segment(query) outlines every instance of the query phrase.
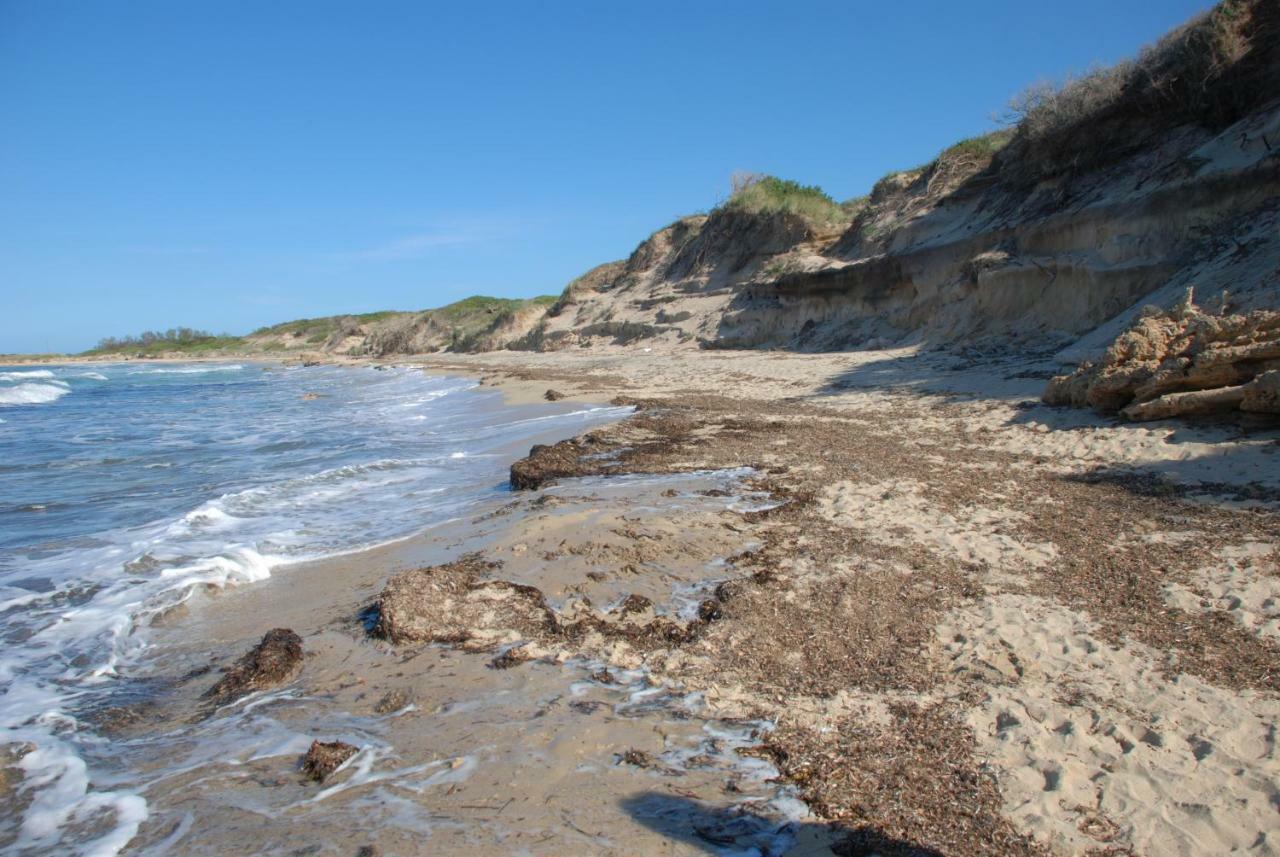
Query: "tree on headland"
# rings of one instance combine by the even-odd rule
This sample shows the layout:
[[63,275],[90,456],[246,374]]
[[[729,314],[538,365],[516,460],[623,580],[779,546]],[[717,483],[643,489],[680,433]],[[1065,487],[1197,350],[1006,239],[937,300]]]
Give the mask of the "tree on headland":
[[210,332],[186,327],[179,327],[161,331],[145,331],[140,334],[121,337],[106,337],[100,340],[95,350],[102,351],[111,351],[133,349],[144,349],[158,344],[180,346],[205,342],[219,338]]

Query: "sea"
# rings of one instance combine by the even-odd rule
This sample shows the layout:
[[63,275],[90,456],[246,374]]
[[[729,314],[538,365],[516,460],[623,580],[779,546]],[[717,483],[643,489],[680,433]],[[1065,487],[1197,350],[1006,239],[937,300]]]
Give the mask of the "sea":
[[122,851],[150,813],[149,797],[109,762],[112,744],[96,726],[96,715],[124,681],[136,686],[154,666],[152,622],[202,591],[262,581],[288,566],[387,544],[456,518],[508,492],[507,469],[532,439],[564,437],[624,416],[626,409],[565,403],[512,407],[471,380],[427,374],[416,367],[287,366],[247,362],[113,363],[0,367],[0,747],[21,779],[0,783],[0,850],[13,854],[62,853],[109,855]]

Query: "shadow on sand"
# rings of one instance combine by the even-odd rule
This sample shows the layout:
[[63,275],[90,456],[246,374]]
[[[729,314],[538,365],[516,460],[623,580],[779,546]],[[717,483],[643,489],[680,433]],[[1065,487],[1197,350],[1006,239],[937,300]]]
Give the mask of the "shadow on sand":
[[[1280,429],[1273,420],[1242,417],[1129,422],[1116,415],[1100,414],[1090,409],[1049,406],[1039,400],[1047,379],[1060,369],[1048,355],[967,355],[962,352],[900,350],[864,354],[864,359],[828,379],[817,396],[837,396],[871,389],[921,397],[923,405],[973,404],[979,414],[985,405],[1004,427],[1025,427],[1058,441],[1045,446],[1047,455],[1077,456],[1084,473],[1061,477],[1074,481],[1105,483],[1147,496],[1191,496],[1200,501],[1218,505],[1247,501],[1280,502],[1280,490],[1258,484],[1263,470],[1280,463]],[[1114,463],[1116,455],[1133,459],[1128,463]],[[1099,466],[1089,468],[1090,458]]]
[[1053,361],[1022,355],[996,356],[974,356],[952,351],[918,351],[911,348],[880,352],[865,352],[866,359],[858,362],[830,378],[819,391],[819,395],[836,395],[862,389],[872,389],[937,396],[952,400],[998,400],[1008,402],[1038,400],[1047,380],[1059,370]]
[[[1280,490],[1260,483],[1264,470],[1280,464],[1280,429],[1273,422],[1250,425],[1239,419],[1170,420],[1147,422],[1131,422],[1083,408],[1053,407],[1037,403],[1025,403],[1006,425],[1044,426],[1052,435],[1078,435],[1083,439],[1102,428],[1114,433],[1114,447],[1122,447],[1148,444],[1148,457],[1125,464],[1102,464],[1084,472],[1061,477],[1069,481],[1110,484],[1142,497],[1189,496],[1214,505],[1253,500],[1280,502]],[[1163,434],[1157,447],[1150,446],[1152,432]],[[1156,449],[1167,449],[1167,454],[1159,454]]]
[[692,799],[667,793],[647,792],[624,799],[621,806],[637,822],[671,840],[710,855],[760,855],[764,857],[813,857],[832,854],[843,857],[942,857],[941,852],[887,836],[870,827],[852,828],[838,825],[789,821],[753,812],[743,807],[731,808],[709,806]]
[[[1110,485],[1124,489],[1137,496],[1153,498],[1187,498],[1203,504],[1218,506],[1280,503],[1280,490],[1260,482],[1217,482],[1205,478],[1205,462],[1192,461],[1160,461],[1147,466],[1127,467],[1099,467],[1082,474],[1071,474],[1060,477],[1065,481],[1081,483]],[[1234,466],[1226,462],[1241,454],[1227,453],[1214,457],[1225,469]],[[1254,467],[1256,462],[1245,459],[1241,466]]]

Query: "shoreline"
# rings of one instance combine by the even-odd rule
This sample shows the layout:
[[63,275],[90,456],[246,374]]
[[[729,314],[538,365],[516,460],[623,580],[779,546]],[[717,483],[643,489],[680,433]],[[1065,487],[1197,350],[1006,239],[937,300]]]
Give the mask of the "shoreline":
[[[553,388],[540,386],[540,382],[533,380],[522,381],[513,375],[503,375],[500,383],[486,382],[486,370],[446,359],[432,359],[435,355],[412,355],[395,358],[359,357],[306,352],[294,355],[263,353],[240,355],[185,357],[145,357],[141,358],[96,356],[88,357],[80,356],[0,355],[0,365],[19,366],[42,366],[91,365],[105,363],[173,364],[178,363],[228,363],[241,362],[284,366],[305,364],[318,365],[383,367],[406,366],[416,367],[440,376],[472,379],[503,392],[505,404],[514,405],[545,403],[545,391]],[[607,404],[611,397],[598,389],[598,385],[584,384],[571,378],[559,377],[560,387],[554,389],[567,400],[595,404]]]
[[[539,400],[549,388],[581,401],[622,400],[639,408],[631,417],[551,446],[518,463],[534,490],[511,494],[517,513],[494,510],[487,543],[459,534],[437,545],[427,536],[327,561],[324,586],[310,587],[291,568],[256,590],[260,604],[221,646],[222,663],[275,624],[269,601],[310,616],[307,636],[322,644],[300,678],[303,693],[380,697],[385,685],[348,686],[344,665],[392,656],[413,664],[433,651],[476,688],[496,688],[489,662],[517,642],[521,656],[500,676],[548,688],[578,658],[644,674],[701,696],[708,717],[774,722],[755,747],[815,813],[796,830],[820,852],[834,839],[892,850],[909,844],[948,853],[1069,854],[1125,847],[1148,853],[1243,847],[1278,830],[1265,785],[1280,775],[1280,759],[1255,752],[1280,714],[1280,572],[1276,565],[1280,435],[1233,425],[1129,424],[1038,403],[1043,361],[1016,357],[980,364],[902,350],[818,355],[713,352],[455,355],[386,362],[475,379],[511,403]],[[500,611],[465,628],[474,645],[395,644],[372,638],[356,618],[385,596],[388,578],[419,565],[445,567],[471,546],[500,565],[481,578],[534,587],[557,606],[556,628],[596,615],[589,635],[528,635]],[[592,514],[613,516],[605,527],[556,517],[556,485],[617,485],[619,474],[676,474],[753,467],[747,486],[781,501],[777,509],[706,520],[663,509],[668,500],[592,499]],[[632,589],[670,597],[668,556],[702,557],[709,544],[728,560],[706,621],[658,640],[642,627],[621,633],[608,608]],[[678,838],[703,796],[654,827],[674,853],[704,853],[699,843]],[[585,614],[563,612],[574,589],[604,593]],[[602,731],[597,754],[630,734]],[[558,531],[575,549],[535,544]],[[276,778],[294,762],[281,758],[266,766]],[[360,569],[358,585],[333,569]]]
[[[718,687],[743,657],[712,646],[657,657],[669,674],[710,684],[724,710],[793,715],[774,746],[793,781],[809,782],[830,749],[825,730],[853,733],[836,757],[880,770],[887,752],[915,757],[916,768],[882,771],[876,786],[909,793],[949,771],[965,771],[949,800],[937,805],[886,804],[869,816],[842,808],[873,784],[847,781],[849,770],[828,769],[807,796],[828,824],[874,821],[878,830],[907,841],[987,853],[1068,853],[1127,844],[1158,854],[1208,840],[1232,847],[1275,827],[1259,791],[1232,807],[1214,795],[1241,786],[1239,763],[1265,780],[1280,772],[1274,757],[1250,763],[1248,747],[1276,717],[1274,668],[1280,662],[1269,599],[1276,594],[1274,521],[1280,489],[1276,431],[1166,423],[1138,427],[1039,404],[1036,360],[940,368],[949,357],[898,352],[845,355],[706,355],[686,352],[642,358],[627,353],[528,360],[520,356],[441,357],[426,364],[477,372],[488,384],[529,389],[574,372],[605,379],[621,397],[658,398],[651,410],[688,408],[666,435],[642,413],[602,434],[641,472],[756,463],[771,473],[769,489],[799,499],[797,520],[751,530],[776,540],[770,560],[750,573],[776,590],[732,619],[749,638],[767,629],[770,643],[787,636],[766,614],[801,591],[812,597],[834,583],[874,602],[879,615],[849,614],[843,620],[869,629],[837,682],[816,688],[812,667],[784,677],[746,673],[738,687]],[[1131,788],[1150,779],[1172,800],[1209,806],[1210,827],[1190,814],[1160,818],[1126,803]],[[857,442],[884,449],[875,467],[857,456],[844,467],[854,480],[833,478],[841,441],[814,442],[813,427],[843,425]],[[1144,702],[1120,728],[1134,734],[1111,751],[1104,712],[1135,695]],[[786,624],[820,629],[847,607],[811,604]],[[904,569],[951,593],[922,602],[899,577]],[[794,533],[817,525],[833,532],[833,543],[816,549]],[[1103,676],[1048,658],[1058,648],[1075,650]],[[1227,728],[1236,733],[1207,755],[1195,735]],[[1139,740],[1154,722],[1183,737]],[[753,686],[784,689],[785,705],[770,704]],[[956,745],[943,750],[929,743],[930,734],[949,734]],[[817,367],[829,368],[839,383],[814,384]],[[1017,619],[1025,614],[1050,630],[1034,633]],[[747,398],[717,403],[715,394],[728,389]],[[755,437],[736,450],[729,433]],[[884,664],[865,668],[868,647]],[[827,470],[817,478],[786,471]],[[1079,739],[1061,738],[1065,723]]]
[[[203,597],[156,632],[178,690],[147,718],[150,725],[179,722],[198,706],[203,679],[180,679],[212,663],[228,663],[267,626],[287,626],[301,635],[307,659],[296,682],[306,706],[267,701],[261,709],[287,724],[302,723],[318,741],[339,736],[374,754],[372,776],[387,775],[388,788],[409,788],[395,772],[424,762],[464,772],[414,797],[431,817],[466,820],[477,806],[522,805],[519,824],[503,833],[503,843],[528,842],[531,853],[563,853],[566,847],[598,853],[704,853],[673,840],[662,826],[649,827],[648,802],[685,816],[708,810],[719,796],[726,825],[735,801],[760,800],[761,814],[743,833],[741,816],[732,815],[735,834],[766,846],[780,835],[792,842],[786,854],[824,854],[834,837],[820,825],[796,824],[765,810],[766,801],[787,796],[765,781],[772,768],[743,763],[705,736],[743,728],[737,718],[721,721],[654,677],[637,661],[620,663],[603,652],[538,649],[511,668],[494,669],[494,653],[506,651],[506,637],[446,647],[379,640],[359,625],[389,577],[479,551],[503,560],[503,578],[538,584],[561,610],[581,597],[580,578],[557,562],[536,569],[529,558],[544,549],[532,540],[552,542],[566,537],[601,550],[617,529],[655,527],[670,536],[686,526],[730,534],[722,525],[739,517],[722,509],[736,476],[709,474],[616,484],[586,483],[553,491],[554,504],[526,494],[494,499],[463,517],[393,543],[280,569],[265,581]],[[200,800],[202,822],[187,831],[187,842],[253,851],[221,801]],[[595,583],[594,600],[603,608],[640,588],[657,603],[670,602],[671,586],[627,579]],[[295,747],[277,758],[254,759],[271,776],[269,793],[293,790],[280,775],[297,764]],[[262,792],[207,766],[200,773],[244,802],[263,801]],[[666,573],[702,574],[707,561],[727,552],[723,537],[699,550],[700,560],[671,562]],[[173,808],[162,800],[154,807],[159,827],[143,827],[137,845],[163,838]],[[462,840],[445,831],[429,839],[433,848],[477,847],[487,834],[473,830]],[[411,853],[421,845],[402,838],[393,827],[375,840],[382,853]],[[312,836],[281,815],[264,841]],[[333,797],[325,815],[305,822],[325,836],[332,816],[347,812],[342,797]],[[344,771],[324,786],[367,793],[359,772]],[[510,738],[484,713],[494,706],[523,725]],[[664,520],[658,502],[684,504],[680,525]],[[366,713],[391,698],[396,709],[371,724]],[[544,799],[564,808],[568,821],[538,808]],[[613,550],[628,550],[636,536],[613,536]],[[530,768],[528,742],[544,747]],[[680,804],[699,789],[705,800]],[[672,776],[679,777],[676,793],[666,790]],[[478,712],[457,719],[453,710]]]

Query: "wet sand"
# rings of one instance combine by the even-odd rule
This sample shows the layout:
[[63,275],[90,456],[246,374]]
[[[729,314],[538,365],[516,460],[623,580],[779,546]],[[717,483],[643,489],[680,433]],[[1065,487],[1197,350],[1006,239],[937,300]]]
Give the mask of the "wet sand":
[[[554,606],[589,601],[606,614],[628,595],[645,595],[659,613],[677,615],[693,600],[692,590],[724,578],[723,556],[732,550],[742,487],[731,473],[586,482],[517,498],[392,546],[333,560],[281,569],[267,582],[198,599],[168,622],[155,639],[175,679],[210,665],[227,664],[269,627],[290,627],[301,635],[306,656],[300,676],[280,691],[255,694],[223,709],[210,721],[187,723],[201,714],[200,693],[216,678],[217,670],[180,682],[135,727],[149,731],[176,729],[173,751],[208,757],[146,793],[152,812],[130,849],[156,847],[180,831],[183,853],[256,853],[315,848],[307,853],[352,854],[365,845],[384,853],[501,853],[700,854],[733,844],[778,854],[795,843],[804,809],[768,762],[736,751],[755,746],[770,724],[750,718],[710,719],[700,695],[651,675],[637,657],[563,650],[542,652],[510,669],[493,668],[494,648],[393,644],[370,635],[369,607],[391,574],[476,551],[504,559],[501,578],[539,587]],[[320,786],[303,780],[298,761],[312,739],[348,741],[361,751]],[[222,739],[208,724],[227,719],[226,731],[276,732],[276,753],[252,758],[207,756]],[[618,560],[625,554],[647,570],[619,571]]]

